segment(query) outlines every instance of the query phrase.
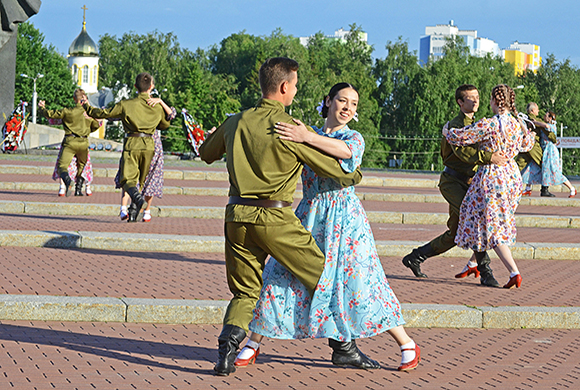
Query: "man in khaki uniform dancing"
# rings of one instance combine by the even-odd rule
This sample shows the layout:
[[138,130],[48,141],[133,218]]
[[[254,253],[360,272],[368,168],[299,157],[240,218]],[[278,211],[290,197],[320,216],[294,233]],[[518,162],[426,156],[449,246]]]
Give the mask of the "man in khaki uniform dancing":
[[[275,130],[275,123],[280,122],[292,123],[292,117],[285,112],[285,107],[291,104],[296,93],[298,62],[287,58],[269,58],[260,69],[259,78],[262,95],[256,106],[229,118],[207,138],[200,148],[200,157],[207,163],[212,163],[226,154],[230,185],[229,200],[225,213],[225,244],[226,272],[229,287],[234,296],[228,306],[219,338],[219,358],[214,369],[217,375],[226,376],[235,371],[234,361],[240,342],[245,338],[249,323],[262,286],[262,272],[268,254],[273,257],[300,280],[312,296],[316,287],[325,263],[324,255],[309,232],[303,227],[291,208],[294,192],[305,163],[321,177],[332,177],[345,187],[359,183],[362,177],[360,169],[350,174],[343,171],[336,159],[315,150],[303,144],[280,140]],[[348,352],[353,365],[360,364],[362,354],[357,350]]]
[[65,108],[58,110],[46,110],[44,100],[38,101],[39,113],[47,118],[56,119],[62,119],[65,135],[61,145],[62,150],[58,162],[58,174],[63,181],[66,188],[65,192],[66,196],[70,196],[70,188],[72,181],[68,172],[68,168],[74,155],[77,160],[77,175],[75,179],[75,196],[82,196],[82,187],[84,180],[81,175],[88,159],[88,149],[89,145],[88,138],[89,134],[99,128],[100,123],[86,115],[82,105],[87,102],[87,97],[84,90],[80,89],[75,89],[73,96],[76,106],[72,108]]
[[[443,253],[456,246],[454,239],[456,235],[459,223],[460,207],[479,165],[494,164],[501,165],[507,160],[498,152],[492,153],[478,150],[478,144],[463,146],[451,146],[443,136],[441,143],[441,155],[445,168],[440,177],[439,188],[441,193],[449,205],[449,217],[447,222],[448,230],[428,243],[415,249],[401,260],[405,266],[411,269],[416,277],[427,278],[426,274],[421,271],[421,265],[426,259]],[[465,83],[456,89],[455,96],[456,101],[460,108],[459,114],[446,125],[450,128],[462,128],[474,123],[474,115],[479,105],[479,93],[475,86]],[[489,265],[491,260],[485,251],[473,255],[463,271],[455,276],[462,279],[473,273],[476,277],[481,276],[480,283],[485,286],[499,287],[499,283],[495,279]]]

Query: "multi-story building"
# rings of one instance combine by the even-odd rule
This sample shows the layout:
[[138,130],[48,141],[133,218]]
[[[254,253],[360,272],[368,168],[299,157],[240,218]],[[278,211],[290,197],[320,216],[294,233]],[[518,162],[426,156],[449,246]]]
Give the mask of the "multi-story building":
[[98,48],[94,41],[88,34],[86,30],[86,26],[85,15],[83,15],[83,23],[81,32],[70,45],[68,56],[69,67],[71,71],[74,82],[88,94],[97,93],[97,89],[99,62],[99,57]]
[[483,57],[488,54],[495,56],[501,55],[501,51],[498,44],[494,41],[486,38],[478,37],[476,30],[460,30],[454,23],[452,19],[447,25],[441,24],[434,26],[426,26],[425,31],[425,36],[420,38],[420,42],[419,59],[421,64],[425,64],[430,60],[439,60],[444,54],[443,49],[450,38],[462,37],[465,43],[470,50],[470,54],[474,56]]
[[541,46],[529,43],[522,43],[516,42],[512,43],[509,48],[503,50],[503,56],[506,62],[512,63],[514,66],[516,75],[525,72],[526,70],[537,71],[541,65],[540,47]]
[[[334,35],[327,35],[326,38],[331,39],[337,39],[343,41],[345,41],[347,36],[351,33],[350,32],[349,30],[344,30],[343,28],[339,28],[341,29],[335,31]],[[300,37],[300,42],[303,46],[307,46],[311,36],[309,37]],[[365,42],[369,42],[367,41],[368,37],[368,34],[364,32],[363,31],[360,35],[360,39]]]

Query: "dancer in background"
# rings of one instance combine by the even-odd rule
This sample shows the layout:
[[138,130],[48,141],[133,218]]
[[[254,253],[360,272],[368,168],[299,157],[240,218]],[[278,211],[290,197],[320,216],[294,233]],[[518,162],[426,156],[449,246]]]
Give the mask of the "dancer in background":
[[74,108],[66,108],[58,110],[46,110],[44,99],[38,102],[40,114],[48,118],[57,119],[62,119],[65,135],[62,142],[58,160],[58,174],[64,184],[64,195],[69,196],[72,182],[69,172],[69,166],[74,155],[77,161],[77,167],[75,179],[75,196],[82,196],[82,186],[85,180],[82,175],[86,163],[88,158],[88,135],[100,127],[100,123],[86,115],[82,105],[85,104],[88,106],[88,100],[84,90],[78,89],[74,91],[73,98],[76,104]]
[[[93,170],[91,161],[90,156],[90,151],[87,154],[87,161],[81,174],[82,178],[84,179],[85,189],[86,196],[92,196],[91,184],[93,180]],[[56,161],[55,168],[53,172],[52,179],[60,182],[60,187],[58,192],[58,196],[65,196],[66,192],[66,187],[63,181],[60,177],[58,172],[59,160],[61,155],[62,149],[59,152],[59,156]],[[77,160],[74,155],[68,168],[68,172],[70,177],[77,177]],[[75,190],[75,196],[82,196],[82,192]],[[81,194],[77,194],[78,191]]]
[[553,111],[548,111],[544,118],[544,122],[538,121],[532,122],[535,127],[546,129],[540,133],[540,145],[543,151],[541,168],[533,160],[526,166],[522,172],[522,179],[526,186],[523,196],[531,196],[531,184],[539,184],[547,188],[552,185],[559,185],[564,184],[569,190],[569,198],[575,197],[577,193],[576,189],[562,173],[562,168],[559,154],[556,145],[557,140],[556,115]]
[[457,129],[450,129],[446,126],[443,130],[443,134],[451,145],[467,145],[478,143],[480,148],[487,151],[501,151],[508,160],[504,165],[481,165],[477,171],[461,205],[459,224],[455,241],[460,248],[476,251],[476,259],[482,258],[487,250],[493,249],[511,274],[510,278],[503,288],[520,287],[522,280],[519,270],[512,256],[509,246],[515,244],[516,236],[515,212],[522,194],[522,181],[519,170],[514,158],[520,151],[525,152],[531,150],[534,144],[534,135],[518,120],[515,105],[515,93],[509,86],[503,84],[493,87],[490,103],[492,110],[496,115],[489,119],[484,118],[472,125]]
[[[146,204],[143,214],[142,222],[151,222],[151,207],[153,197],[161,198],[163,194],[163,189],[164,179],[163,175],[164,163],[164,156],[160,133],[160,130],[156,130],[152,135],[155,145],[155,153],[151,161],[149,172],[146,178],[141,192],[145,200]],[[123,220],[128,220],[128,222],[136,222],[137,214],[135,211],[129,214],[128,206],[130,199],[129,195],[122,189],[122,197],[119,217]],[[146,101],[151,107],[159,103],[163,108],[166,114],[166,120],[170,121],[174,119],[176,115],[176,111],[174,107],[170,107],[159,98],[150,98]],[[115,177],[115,188],[122,188],[119,181],[120,173],[120,168]],[[120,163],[120,167],[122,166],[122,157]]]

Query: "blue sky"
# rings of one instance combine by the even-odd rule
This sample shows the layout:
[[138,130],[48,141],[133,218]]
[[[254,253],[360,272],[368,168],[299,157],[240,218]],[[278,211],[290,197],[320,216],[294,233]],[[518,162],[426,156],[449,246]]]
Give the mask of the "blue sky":
[[532,0],[522,1],[497,0],[483,1],[413,0],[399,1],[384,0],[334,1],[306,0],[285,1],[275,0],[167,0],[163,1],[135,0],[43,0],[39,13],[29,20],[46,36],[45,42],[53,44],[62,53],[67,54],[70,43],[81,32],[83,12],[81,8],[86,3],[87,31],[97,43],[100,36],[106,33],[119,36],[126,32],[146,33],[157,29],[164,33],[173,32],[178,38],[180,45],[193,51],[199,47],[205,49],[230,35],[242,31],[258,36],[269,35],[277,28],[281,28],[284,34],[299,37],[321,32],[327,35],[342,27],[346,29],[354,22],[368,32],[368,42],[374,46],[374,57],[383,58],[386,54],[385,46],[388,41],[394,41],[400,36],[409,43],[410,50],[419,50],[419,38],[424,34],[426,25],[447,24],[451,19],[462,30],[477,30],[478,36],[493,39],[504,49],[515,41],[540,44],[542,57],[551,52],[560,62],[569,58],[574,66],[580,67],[580,45],[577,38],[580,22],[580,2],[571,0],[545,1]]

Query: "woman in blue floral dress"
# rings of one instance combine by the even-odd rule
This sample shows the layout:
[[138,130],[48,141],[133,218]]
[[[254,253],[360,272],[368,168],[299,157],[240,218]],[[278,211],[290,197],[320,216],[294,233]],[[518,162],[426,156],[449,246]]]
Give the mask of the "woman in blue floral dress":
[[[543,186],[551,186],[564,184],[570,191],[569,198],[575,197],[577,192],[568,179],[562,173],[562,168],[558,151],[556,145],[551,141],[543,130],[540,134],[540,145],[543,151],[542,162],[542,167],[538,166],[533,160],[526,166],[522,172],[522,179],[526,187],[524,195],[531,196],[531,184],[540,184]],[[545,122],[534,121],[534,125],[538,127],[542,127],[551,132],[557,135],[556,122],[556,114],[549,110],[544,117]]]
[[[259,345],[263,336],[282,339],[319,338],[329,338],[329,344],[334,350],[332,360],[336,365],[353,365],[360,368],[370,369],[381,367],[377,362],[364,356],[356,346],[355,339],[369,337],[387,331],[394,337],[404,354],[398,370],[410,370],[416,368],[420,359],[420,350],[404,330],[400,304],[389,285],[377,253],[373,235],[365,212],[355,192],[354,187],[343,188],[331,179],[318,177],[309,167],[305,166],[302,174],[303,186],[303,198],[295,212],[306,229],[310,231],[326,257],[325,267],[312,300],[303,285],[273,258],[269,260],[263,273],[264,283],[249,329],[253,332],[250,339],[236,359],[236,366],[244,366],[254,362],[259,353]],[[355,116],[359,97],[358,92],[348,83],[339,83],[331,89],[322,109],[322,116],[326,118],[325,126],[313,133],[298,121],[296,125],[279,123],[276,127],[281,139],[306,143],[338,158],[345,171],[352,172],[361,164],[365,141],[360,134],[346,125]],[[348,344],[359,353],[364,361],[361,365],[343,362],[339,345]]]

